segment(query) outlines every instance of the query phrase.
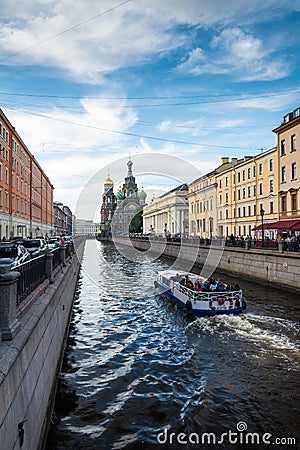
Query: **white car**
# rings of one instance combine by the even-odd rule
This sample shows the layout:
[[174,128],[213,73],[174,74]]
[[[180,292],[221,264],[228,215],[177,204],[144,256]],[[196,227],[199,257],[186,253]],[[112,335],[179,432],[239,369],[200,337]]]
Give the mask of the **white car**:
[[34,258],[42,254],[47,249],[47,245],[45,240],[41,238],[38,238],[34,239],[23,239],[22,244],[27,250],[30,254],[31,258]]

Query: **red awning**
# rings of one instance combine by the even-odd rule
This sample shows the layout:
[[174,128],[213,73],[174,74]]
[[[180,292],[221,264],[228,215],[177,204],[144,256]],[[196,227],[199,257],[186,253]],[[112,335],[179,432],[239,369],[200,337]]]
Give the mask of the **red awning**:
[[[274,223],[264,223],[263,227],[265,231],[266,230],[271,229],[276,229],[274,225],[276,225],[277,222],[272,222]],[[253,231],[257,231],[262,229],[262,224],[259,225],[253,228]]]
[[278,221],[274,224],[274,228],[280,230],[278,229],[282,230],[284,229],[288,230],[292,229],[295,230],[294,226],[299,226],[300,224],[300,219],[292,219],[288,220],[282,220]]
[[[276,222],[268,223],[268,222],[263,225],[264,230],[274,229],[279,230],[291,230],[296,231],[300,230],[300,219],[291,219],[289,220],[281,220]],[[254,231],[262,230],[262,224],[259,225],[253,228],[253,232]]]
[[296,224],[291,227],[291,230],[294,231],[300,231],[300,220],[299,223]]

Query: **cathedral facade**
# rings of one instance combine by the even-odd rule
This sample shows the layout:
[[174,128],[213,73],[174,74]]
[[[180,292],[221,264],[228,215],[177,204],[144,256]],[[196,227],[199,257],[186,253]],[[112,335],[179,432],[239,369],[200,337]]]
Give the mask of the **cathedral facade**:
[[127,174],[124,180],[123,186],[119,188],[116,194],[114,194],[114,184],[110,177],[107,178],[104,183],[104,191],[102,199],[101,214],[101,229],[113,235],[128,235],[131,222],[137,214],[140,214],[146,202],[147,195],[143,189],[139,190],[132,171],[133,162],[132,162],[130,157],[127,166]]

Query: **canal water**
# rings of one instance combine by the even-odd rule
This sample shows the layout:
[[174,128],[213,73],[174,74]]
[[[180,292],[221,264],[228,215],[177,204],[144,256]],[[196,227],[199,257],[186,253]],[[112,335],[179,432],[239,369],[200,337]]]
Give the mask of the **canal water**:
[[[238,279],[247,300],[247,311],[244,315],[194,319],[177,306],[155,295],[153,284],[157,271],[167,269],[169,264],[167,260],[149,261],[143,252],[139,262],[133,262],[120,255],[111,243],[101,243],[91,240],[86,244],[68,341],[59,382],[54,412],[46,446],[48,450],[166,449],[212,448],[223,449],[257,449],[274,447],[278,449],[300,448],[299,423],[299,344],[298,327],[300,315],[299,295],[283,290]],[[233,281],[230,277],[222,275],[224,281]]]

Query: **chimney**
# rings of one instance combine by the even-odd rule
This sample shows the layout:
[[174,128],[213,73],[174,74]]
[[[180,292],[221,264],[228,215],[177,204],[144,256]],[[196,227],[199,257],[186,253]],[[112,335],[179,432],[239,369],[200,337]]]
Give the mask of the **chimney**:
[[237,163],[237,158],[231,158],[231,163],[234,165],[238,164]]
[[229,158],[227,157],[222,157],[221,160],[221,164],[225,164],[229,162]]

